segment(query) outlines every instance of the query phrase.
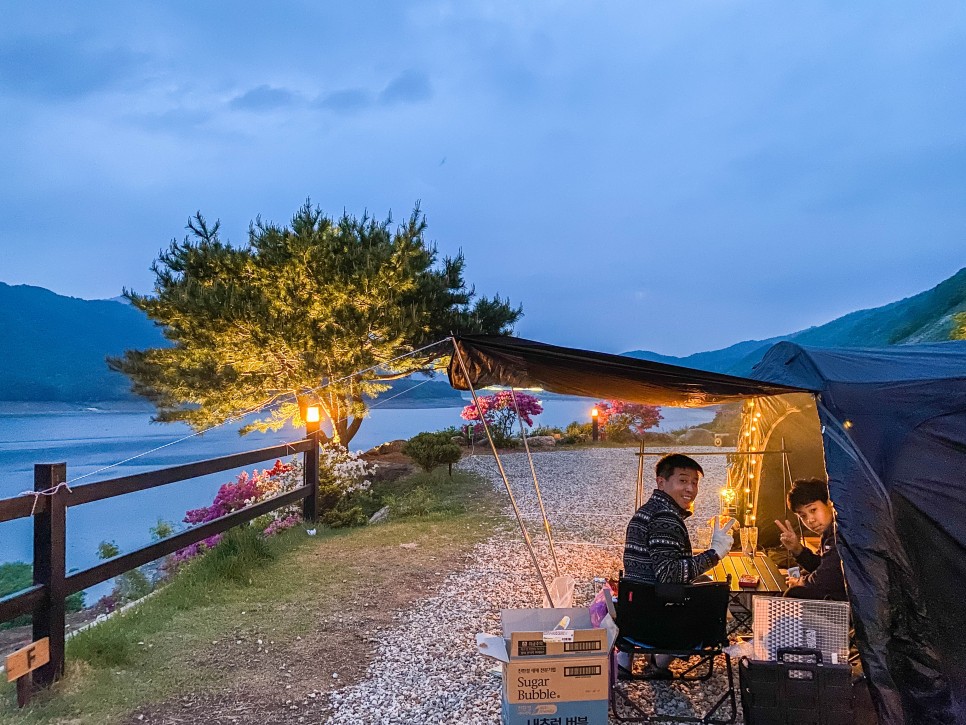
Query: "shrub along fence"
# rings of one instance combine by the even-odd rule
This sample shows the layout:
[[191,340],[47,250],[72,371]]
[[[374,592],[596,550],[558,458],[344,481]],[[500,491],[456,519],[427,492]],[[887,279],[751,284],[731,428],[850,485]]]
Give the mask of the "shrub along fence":
[[[317,497],[319,482],[319,440],[316,426],[310,427],[306,438],[296,442],[251,451],[68,488],[65,463],[37,464],[34,470],[34,494],[0,500],[0,523],[21,518],[33,517],[33,586],[0,599],[0,624],[25,614],[33,614],[33,641],[49,637],[50,661],[32,672],[34,686],[49,686],[64,672],[66,598],[71,595],[270,512],[301,500],[305,522],[318,521]],[[66,571],[66,510],[72,507],[279,458],[296,453],[303,453],[304,469],[303,485],[293,490],[178,533],[150,545],[69,575]]]

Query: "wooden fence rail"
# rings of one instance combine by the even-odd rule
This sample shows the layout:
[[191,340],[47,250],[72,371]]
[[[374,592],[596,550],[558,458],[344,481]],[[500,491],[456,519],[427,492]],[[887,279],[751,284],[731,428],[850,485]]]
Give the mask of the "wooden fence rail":
[[[282,507],[302,501],[304,520],[314,522],[318,519],[317,499],[319,478],[319,441],[316,427],[308,429],[307,438],[295,442],[73,487],[70,491],[59,485],[67,480],[65,463],[35,465],[34,494],[0,500],[0,522],[33,517],[33,586],[0,598],[0,624],[27,613],[33,616],[33,640],[50,637],[50,662],[32,672],[34,686],[48,686],[62,675],[64,667],[66,599],[71,595]],[[298,453],[303,454],[304,484],[293,490],[178,533],[154,543],[70,575],[66,573],[66,528],[67,510],[72,507],[279,458]]]

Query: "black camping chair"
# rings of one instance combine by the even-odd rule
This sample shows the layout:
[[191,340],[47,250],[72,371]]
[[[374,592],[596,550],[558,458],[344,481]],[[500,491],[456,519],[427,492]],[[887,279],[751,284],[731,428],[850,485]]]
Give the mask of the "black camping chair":
[[[651,585],[620,578],[616,610],[619,635],[615,643],[615,650],[631,654],[630,669],[618,665],[611,669],[611,707],[616,719],[623,722],[676,721],[726,724],[734,722],[738,713],[731,657],[723,649],[729,644],[726,629],[730,582],[679,585],[663,584]],[[686,667],[674,673],[674,679],[683,682],[706,681],[714,675],[715,657],[724,654],[728,689],[703,717],[653,713],[648,715],[622,688],[620,679],[649,679],[633,673],[634,657],[642,654],[659,654],[682,658],[687,661]],[[714,717],[726,701],[730,702],[731,714],[728,719]],[[621,714],[621,707],[637,713],[627,716]]]

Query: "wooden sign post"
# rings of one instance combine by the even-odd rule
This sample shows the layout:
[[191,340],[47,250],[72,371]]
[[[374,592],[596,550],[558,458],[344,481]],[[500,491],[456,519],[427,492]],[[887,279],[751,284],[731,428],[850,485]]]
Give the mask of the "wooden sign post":
[[24,707],[29,701],[32,690],[32,680],[30,673],[34,670],[50,662],[50,639],[45,637],[13,653],[6,658],[5,665],[8,682],[17,680],[17,699],[18,707]]

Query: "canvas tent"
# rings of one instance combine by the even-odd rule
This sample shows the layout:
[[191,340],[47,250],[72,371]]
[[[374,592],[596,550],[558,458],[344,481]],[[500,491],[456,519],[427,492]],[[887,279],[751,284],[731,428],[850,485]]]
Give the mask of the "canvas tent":
[[[458,389],[495,385],[542,388],[553,392],[673,406],[700,406],[751,399],[762,401],[763,419],[772,435],[787,433],[785,446],[798,452],[784,462],[796,478],[805,467],[826,473],[838,514],[838,540],[861,654],[881,723],[945,723],[966,721],[966,543],[966,344],[957,342],[876,349],[811,349],[785,342],[772,347],[747,379],[588,351],[553,346],[517,338],[476,336],[457,338],[449,372],[451,384]],[[778,509],[782,499],[765,481],[757,501],[760,522]]]

